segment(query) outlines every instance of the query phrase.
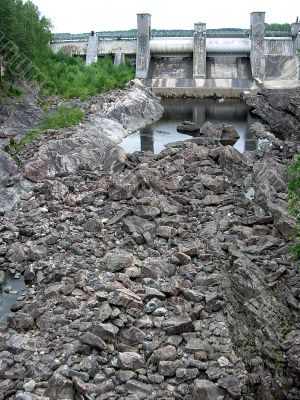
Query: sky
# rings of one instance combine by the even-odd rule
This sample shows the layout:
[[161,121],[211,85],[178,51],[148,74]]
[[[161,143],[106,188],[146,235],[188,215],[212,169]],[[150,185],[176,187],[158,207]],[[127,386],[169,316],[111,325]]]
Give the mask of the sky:
[[236,0],[210,0],[206,1],[196,0],[88,0],[32,0],[38,7],[42,15],[49,17],[53,25],[53,32],[81,33],[90,31],[123,30],[136,28],[136,14],[145,12],[152,14],[152,29],[193,29],[195,22],[206,22],[208,28],[221,28],[225,27],[248,28],[250,19],[249,14],[254,11],[266,11],[266,22],[270,23],[279,22],[277,23],[294,22],[300,13],[300,0],[285,0],[284,3],[273,0],[254,0],[250,1]]

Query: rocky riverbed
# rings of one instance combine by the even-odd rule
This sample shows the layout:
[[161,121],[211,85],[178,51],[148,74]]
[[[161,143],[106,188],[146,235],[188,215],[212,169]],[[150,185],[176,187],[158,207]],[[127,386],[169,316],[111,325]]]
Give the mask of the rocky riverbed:
[[[289,257],[290,236],[295,222],[287,215],[286,166],[295,152],[299,152],[299,143],[277,139],[260,123],[252,127],[265,142],[258,151],[241,154],[231,146],[185,143],[179,148],[168,148],[156,156],[143,152],[127,155],[107,138],[105,126],[121,125],[123,130],[130,129],[132,114],[126,107],[126,93],[111,95],[111,102],[95,102],[94,110],[105,110],[108,125],[90,122],[61,134],[54,140],[35,143],[20,155],[20,167],[7,172],[6,185],[15,185],[20,181],[32,183],[18,196],[19,203],[2,213],[0,228],[0,268],[21,271],[31,283],[26,298],[15,303],[6,322],[0,325],[0,399],[32,400],[47,399],[198,399],[205,400],[238,399],[251,400],[300,399],[300,341],[300,277],[298,266]],[[147,99],[139,113],[147,118],[159,112],[159,102],[145,89],[141,89]],[[120,115],[113,106],[118,103],[124,105]]]

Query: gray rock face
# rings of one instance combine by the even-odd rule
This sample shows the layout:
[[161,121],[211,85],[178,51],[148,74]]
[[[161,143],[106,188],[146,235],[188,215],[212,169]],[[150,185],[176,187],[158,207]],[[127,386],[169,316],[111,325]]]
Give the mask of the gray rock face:
[[16,171],[17,167],[13,160],[12,159],[7,153],[0,149],[0,185],[5,182],[8,177],[15,171]]

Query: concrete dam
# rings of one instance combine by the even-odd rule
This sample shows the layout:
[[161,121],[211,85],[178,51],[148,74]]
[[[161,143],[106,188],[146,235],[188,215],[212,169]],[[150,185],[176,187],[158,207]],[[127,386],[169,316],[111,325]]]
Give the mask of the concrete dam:
[[286,87],[295,87],[300,85],[299,59],[300,39],[300,22],[293,23],[289,37],[266,37],[265,18],[265,12],[252,12],[250,16],[250,29],[248,37],[207,37],[206,23],[195,23],[193,37],[181,37],[153,38],[151,34],[151,14],[137,14],[137,38],[133,40],[100,40],[96,35],[92,34],[87,41],[67,41],[53,42],[51,45],[54,51],[62,50],[74,55],[85,56],[87,66],[96,61],[99,57],[109,54],[113,56],[116,64],[124,62],[126,57],[135,65],[137,78],[142,79],[145,85],[152,88],[155,93],[163,95],[185,95],[189,96],[210,95],[238,95],[241,91],[255,89],[262,86],[271,88]]

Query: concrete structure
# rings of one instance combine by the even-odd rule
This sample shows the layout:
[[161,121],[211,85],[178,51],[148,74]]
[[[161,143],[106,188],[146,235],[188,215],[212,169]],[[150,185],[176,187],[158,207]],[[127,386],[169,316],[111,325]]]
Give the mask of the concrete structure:
[[137,14],[137,39],[136,62],[136,77],[142,79],[147,77],[150,59],[150,48],[151,26],[151,14]]
[[264,81],[265,71],[264,44],[265,32],[265,12],[254,12],[250,14],[250,29],[251,51],[250,56],[251,60],[251,64],[252,72],[253,77]]
[[97,35],[92,34],[89,38],[88,43],[86,58],[86,65],[90,65],[93,63],[97,62],[98,56],[98,39]]
[[194,34],[193,57],[193,79],[206,79],[206,23],[196,23],[194,26]]
[[152,87],[154,92],[167,95],[180,94],[189,96],[206,95],[238,95],[245,89],[256,89],[260,86],[271,87],[293,87],[299,85],[299,61],[298,50],[300,46],[300,24],[298,20],[292,24],[292,29],[290,37],[265,37],[265,12],[253,12],[250,16],[250,37],[207,37],[206,23],[195,23],[193,37],[181,37],[151,38],[151,14],[137,14],[137,40],[100,40],[95,36],[91,36],[88,41],[69,41],[52,43],[52,48],[56,51],[62,49],[70,54],[86,56],[86,61],[88,65],[96,60],[100,56],[111,54],[114,58],[114,63],[119,64],[124,62],[126,56],[136,67],[136,77],[142,79],[147,86]]

